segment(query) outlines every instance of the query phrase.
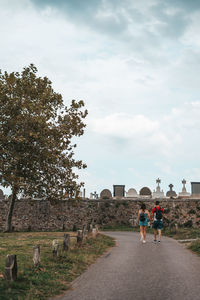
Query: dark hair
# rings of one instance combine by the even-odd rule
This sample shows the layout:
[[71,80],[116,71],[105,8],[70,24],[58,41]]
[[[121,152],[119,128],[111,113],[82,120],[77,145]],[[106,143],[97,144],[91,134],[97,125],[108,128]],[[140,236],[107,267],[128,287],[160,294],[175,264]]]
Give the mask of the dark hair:
[[143,203],[141,204],[141,208],[144,212],[146,208],[146,205]]
[[156,201],[156,205],[159,205],[159,201]]

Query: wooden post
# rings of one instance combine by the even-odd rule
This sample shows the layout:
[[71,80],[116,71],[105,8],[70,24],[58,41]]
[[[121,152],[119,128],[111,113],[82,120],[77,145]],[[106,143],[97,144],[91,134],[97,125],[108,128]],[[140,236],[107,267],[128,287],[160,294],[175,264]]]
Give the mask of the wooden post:
[[64,234],[63,247],[63,251],[68,251],[70,246],[70,235],[68,234]]
[[34,266],[39,266],[40,264],[40,245],[36,245],[38,246],[34,246],[33,249],[33,260]]
[[11,281],[16,281],[17,279],[17,259],[16,255],[7,255],[6,260],[6,265],[4,271],[4,276],[6,280],[10,281],[13,280]]
[[82,230],[78,230],[77,235],[77,243],[80,245],[82,242],[83,238],[82,234]]
[[97,232],[96,228],[93,228],[92,233],[92,237],[95,238],[96,238],[97,234]]
[[85,238],[87,242],[88,240],[88,230],[85,230]]
[[57,256],[58,258],[59,254],[59,250],[58,252],[59,247],[59,243],[58,240],[53,240],[52,245],[52,252],[53,256]]
[[99,233],[99,229],[97,223],[95,226],[97,234]]
[[89,235],[91,232],[92,234],[93,226],[91,223],[89,226]]

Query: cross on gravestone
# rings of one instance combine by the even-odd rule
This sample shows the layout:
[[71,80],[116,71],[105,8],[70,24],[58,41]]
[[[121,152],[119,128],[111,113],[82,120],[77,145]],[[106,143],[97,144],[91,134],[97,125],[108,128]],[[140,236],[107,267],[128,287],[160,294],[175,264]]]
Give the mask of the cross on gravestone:
[[162,181],[158,178],[156,181],[156,182],[158,185],[159,188],[159,185],[161,182]]
[[33,260],[34,266],[39,266],[40,264],[40,245],[36,245],[38,246],[34,246],[33,249]]
[[7,255],[6,260],[6,265],[4,271],[4,276],[6,280],[11,281],[16,281],[17,279],[17,256],[15,255]]
[[185,178],[184,180],[183,178],[182,183],[183,185],[182,192],[186,192],[186,186],[185,188],[186,182]]
[[169,187],[170,189],[166,194],[167,197],[176,197],[177,195],[175,191],[173,191],[173,184],[169,184]]

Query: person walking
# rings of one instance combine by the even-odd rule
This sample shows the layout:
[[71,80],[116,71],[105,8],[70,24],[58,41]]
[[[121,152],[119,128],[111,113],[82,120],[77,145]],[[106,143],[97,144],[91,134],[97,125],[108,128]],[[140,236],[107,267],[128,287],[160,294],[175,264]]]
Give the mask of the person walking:
[[143,202],[141,205],[141,207],[138,212],[137,222],[137,226],[139,223],[140,229],[140,238],[141,236],[140,241],[142,241],[144,243],[146,243],[146,228],[148,224],[149,219],[150,221],[150,216],[149,212],[146,208],[146,206]]
[[156,201],[156,206],[152,209],[151,220],[153,219],[154,236],[154,241],[156,244],[157,240],[157,234],[158,236],[158,241],[160,244],[161,240],[161,233],[163,226],[163,215],[164,211],[163,208],[160,207],[159,202],[160,201]]

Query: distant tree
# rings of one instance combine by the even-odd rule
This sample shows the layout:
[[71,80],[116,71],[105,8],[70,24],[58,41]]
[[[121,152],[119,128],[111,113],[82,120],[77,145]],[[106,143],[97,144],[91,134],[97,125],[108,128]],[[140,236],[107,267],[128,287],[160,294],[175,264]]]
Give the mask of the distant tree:
[[51,81],[46,77],[42,78],[36,76],[37,69],[32,63],[29,67],[25,67],[21,73],[13,72],[9,74],[0,72],[0,184],[5,187],[10,187],[12,192],[6,226],[6,231],[12,231],[12,217],[14,205],[18,194],[22,192],[25,196],[36,197],[41,197],[46,199],[57,198],[62,199],[63,195],[67,193],[72,196],[78,191],[83,183],[78,184],[77,181],[78,176],[74,173],[74,168],[82,169],[87,166],[81,162],[74,159],[74,154],[73,150],[77,145],[72,143],[72,137],[83,135],[85,125],[83,121],[87,114],[87,110],[83,110],[84,102],[72,100],[69,107],[64,106],[62,96],[53,90]]

